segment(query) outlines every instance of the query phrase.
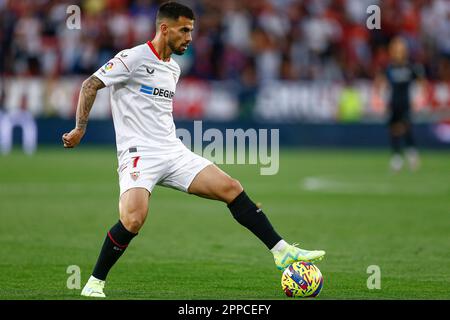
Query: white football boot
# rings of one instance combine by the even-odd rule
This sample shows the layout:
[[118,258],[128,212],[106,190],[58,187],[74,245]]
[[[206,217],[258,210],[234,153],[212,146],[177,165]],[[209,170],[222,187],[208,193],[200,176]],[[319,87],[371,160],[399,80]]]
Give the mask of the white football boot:
[[105,281],[101,280],[98,279],[92,276],[91,276],[86,284],[82,290],[81,293],[82,296],[90,297],[105,298],[106,296],[103,291],[105,285]]

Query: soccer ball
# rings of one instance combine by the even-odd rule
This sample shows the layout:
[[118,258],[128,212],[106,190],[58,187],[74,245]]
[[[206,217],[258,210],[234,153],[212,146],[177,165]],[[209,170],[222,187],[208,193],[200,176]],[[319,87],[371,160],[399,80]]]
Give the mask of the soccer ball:
[[323,278],[319,269],[312,263],[300,261],[301,262],[296,262],[288,266],[283,272],[281,280],[282,289],[288,297],[298,298],[315,297],[319,294],[323,286]]

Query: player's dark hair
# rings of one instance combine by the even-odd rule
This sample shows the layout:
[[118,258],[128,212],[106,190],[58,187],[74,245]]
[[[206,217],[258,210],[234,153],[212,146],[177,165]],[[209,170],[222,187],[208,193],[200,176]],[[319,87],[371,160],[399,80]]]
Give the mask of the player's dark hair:
[[156,20],[157,24],[159,23],[161,19],[166,18],[168,18],[174,20],[178,20],[180,16],[181,17],[185,17],[191,20],[195,20],[194,14],[192,10],[188,7],[179,3],[170,1],[169,2],[163,3],[159,8],[156,16]]

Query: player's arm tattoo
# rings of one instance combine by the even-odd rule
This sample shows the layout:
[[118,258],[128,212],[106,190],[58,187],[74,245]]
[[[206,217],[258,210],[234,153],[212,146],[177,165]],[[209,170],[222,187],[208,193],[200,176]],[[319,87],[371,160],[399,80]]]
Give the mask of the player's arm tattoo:
[[87,79],[83,82],[82,87],[80,91],[79,97],[76,114],[76,128],[85,130],[87,126],[89,113],[95,100],[96,95],[97,91],[105,87],[104,83],[100,79],[94,75],[92,75]]

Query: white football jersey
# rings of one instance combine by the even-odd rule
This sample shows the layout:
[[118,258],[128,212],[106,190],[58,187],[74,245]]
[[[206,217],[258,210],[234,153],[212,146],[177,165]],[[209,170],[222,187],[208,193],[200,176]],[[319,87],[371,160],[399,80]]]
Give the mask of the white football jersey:
[[116,134],[116,140],[118,155],[132,147],[136,147],[142,152],[154,154],[168,154],[182,143],[176,136],[176,132],[172,114],[173,108],[172,103],[180,73],[180,66],[171,58],[167,63],[160,59],[150,41],[146,43],[120,52],[97,71],[93,74],[105,83],[106,87],[110,87],[110,96],[113,120]]

